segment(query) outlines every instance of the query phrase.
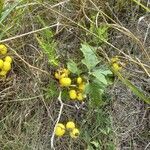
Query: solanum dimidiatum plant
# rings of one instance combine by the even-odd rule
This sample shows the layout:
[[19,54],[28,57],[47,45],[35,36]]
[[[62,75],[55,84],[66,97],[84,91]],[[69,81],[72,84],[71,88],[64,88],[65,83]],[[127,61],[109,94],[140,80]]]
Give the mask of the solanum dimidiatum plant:
[[[110,69],[106,65],[102,64],[101,60],[97,57],[96,52],[96,48],[93,47],[86,43],[82,44],[81,45],[80,51],[81,51],[83,55],[83,59],[82,59],[80,64],[75,63],[73,60],[69,60],[68,64],[67,62],[67,67],[69,70],[71,72],[77,76],[79,76],[77,77],[83,76],[85,81],[83,85],[84,93],[87,97],[88,94],[88,103],[94,106],[102,105],[104,102],[102,98],[103,95],[107,86],[111,83],[109,79],[109,77],[112,77],[112,73]],[[78,78],[78,82],[83,79]],[[80,83],[80,88],[82,88],[81,84]]]
[[[54,75],[58,82],[60,87],[68,90],[69,99],[75,101],[84,102],[82,101],[87,100],[88,103],[93,106],[97,106],[102,104],[103,103],[102,98],[102,94],[104,93],[105,89],[109,84],[108,80],[107,82],[107,77],[113,73],[108,69],[108,68],[101,65],[100,66],[100,61],[96,55],[96,53],[95,48],[94,48],[87,44],[82,44],[80,49],[83,54],[83,59],[81,60],[81,64],[76,64],[73,60],[69,60],[67,64],[67,67],[63,68],[60,68],[56,70]],[[76,128],[74,122],[68,122],[65,127],[65,125],[61,123],[56,124],[55,133],[56,136],[60,137],[64,135],[66,131],[70,131],[70,137],[75,138],[79,136],[80,132],[78,128]],[[88,94],[88,99],[86,98],[87,96]]]

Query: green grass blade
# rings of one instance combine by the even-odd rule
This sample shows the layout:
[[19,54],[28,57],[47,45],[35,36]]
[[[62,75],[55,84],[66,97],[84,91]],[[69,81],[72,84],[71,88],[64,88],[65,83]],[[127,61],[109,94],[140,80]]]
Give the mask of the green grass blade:
[[150,12],[150,9],[142,4],[141,2],[136,0],[131,0],[133,1],[138,5],[140,6],[148,12]]
[[143,100],[145,103],[150,104],[150,98],[145,96],[143,92],[140,90],[127,79],[123,78],[123,76],[119,73],[117,72],[116,74],[119,78],[126,86],[130,88],[130,90],[142,100]]
[[12,4],[12,6],[10,8],[5,10],[0,17],[0,25],[2,23],[13,10],[22,0],[18,1],[16,3]]
[[0,18],[3,10],[4,3],[4,0],[1,0],[0,3]]

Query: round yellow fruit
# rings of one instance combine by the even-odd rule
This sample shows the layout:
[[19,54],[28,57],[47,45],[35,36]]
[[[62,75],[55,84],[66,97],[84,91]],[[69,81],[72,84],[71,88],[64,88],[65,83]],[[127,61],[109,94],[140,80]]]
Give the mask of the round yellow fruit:
[[121,67],[120,67],[118,63],[113,63],[113,68],[115,72],[116,70],[116,72],[121,70],[123,68]]
[[114,56],[116,57],[111,58],[111,62],[114,63],[118,62],[119,60],[118,56]]
[[69,93],[70,98],[72,99],[76,99],[77,97],[77,92],[74,90],[70,90]]
[[65,86],[66,87],[71,85],[71,79],[67,77],[63,78],[62,77],[59,81],[61,86]]
[[4,60],[0,59],[0,69],[4,68],[3,67],[4,62],[2,61]]
[[82,83],[82,78],[80,77],[77,78],[77,83],[80,84]]
[[64,73],[63,72],[60,76],[60,78],[64,78],[68,76]]
[[62,72],[65,73],[66,77],[70,74],[70,71],[67,69],[63,69]]
[[0,76],[5,76],[7,73],[8,72],[3,70],[1,71],[0,72]]
[[76,128],[75,128],[70,132],[70,136],[73,138],[77,138],[78,137],[80,133],[78,129]]
[[82,93],[78,93],[77,98],[79,101],[82,101],[84,98]]
[[73,121],[69,121],[68,123],[67,121],[66,127],[67,129],[72,130],[75,128],[75,123]]
[[55,128],[55,135],[60,137],[64,135],[65,133],[65,127],[62,123],[58,123]]
[[60,77],[59,73],[55,72],[55,77],[56,79],[60,79]]
[[82,91],[84,91],[85,87],[85,83],[81,83],[80,85],[79,83],[79,89]]
[[5,62],[4,61],[2,70],[7,71],[9,71],[11,68],[11,64],[9,62]]
[[7,53],[7,47],[5,45],[1,44],[0,45],[0,53],[4,55],[5,54]]
[[8,56],[7,55],[4,59],[5,63],[6,62],[12,63],[12,57]]

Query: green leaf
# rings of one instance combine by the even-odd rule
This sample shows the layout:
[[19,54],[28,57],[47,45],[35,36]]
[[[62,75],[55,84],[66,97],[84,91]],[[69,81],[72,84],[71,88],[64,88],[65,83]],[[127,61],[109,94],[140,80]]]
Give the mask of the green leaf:
[[112,74],[111,70],[107,69],[108,70],[102,69],[98,69],[101,73],[102,74],[106,76],[108,75],[112,75],[113,73]]
[[101,25],[98,29],[97,27],[97,31],[99,38],[103,41],[107,41],[108,39],[108,26],[104,25],[102,27]]
[[87,150],[94,150],[94,148],[90,145],[88,145]]
[[99,148],[100,145],[99,144],[97,141],[91,141],[93,142],[89,142],[97,148]]
[[98,80],[104,84],[105,85],[107,85],[107,81],[105,77],[105,75],[103,75],[101,70],[96,70],[91,73],[91,74],[97,78],[97,80]]
[[90,101],[92,106],[100,106],[98,105],[103,104],[102,97],[103,91],[104,93],[104,88],[102,84],[101,84],[96,80],[92,81],[94,82],[88,84],[87,86],[86,84],[86,91],[84,92],[88,93],[91,101]]
[[75,74],[79,74],[80,72],[80,71],[77,66],[77,65],[74,61],[70,59],[67,64],[67,67],[71,72]]
[[96,56],[94,50],[95,52],[95,49],[87,44],[82,44],[80,49],[82,52],[84,56],[84,60],[83,58],[82,63],[86,65],[88,69],[89,70],[93,69],[99,62],[98,58]]
[[48,62],[54,66],[58,66],[58,61],[57,57],[56,50],[57,43],[55,41],[51,41],[49,44],[45,39],[36,37],[37,40],[40,46],[43,51],[47,56],[48,58]]
[[91,24],[90,27],[90,31],[98,36],[94,37],[96,36],[93,36],[91,42],[97,45],[100,45],[104,43],[104,41],[108,41],[108,26],[106,25],[102,25],[98,27],[97,27],[93,24]]

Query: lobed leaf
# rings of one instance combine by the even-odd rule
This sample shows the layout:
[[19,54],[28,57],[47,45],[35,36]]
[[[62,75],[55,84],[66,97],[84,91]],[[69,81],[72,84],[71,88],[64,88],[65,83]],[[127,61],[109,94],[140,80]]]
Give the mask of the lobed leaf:
[[79,74],[80,72],[80,71],[77,66],[77,65],[74,61],[70,59],[67,64],[67,67],[71,72],[75,74]]
[[90,46],[87,44],[82,44],[81,47],[81,49],[80,49],[82,52],[84,56],[84,59],[82,61],[83,65],[84,63],[88,69],[89,70],[93,69],[99,62],[99,61],[96,55],[95,56],[94,48]]

